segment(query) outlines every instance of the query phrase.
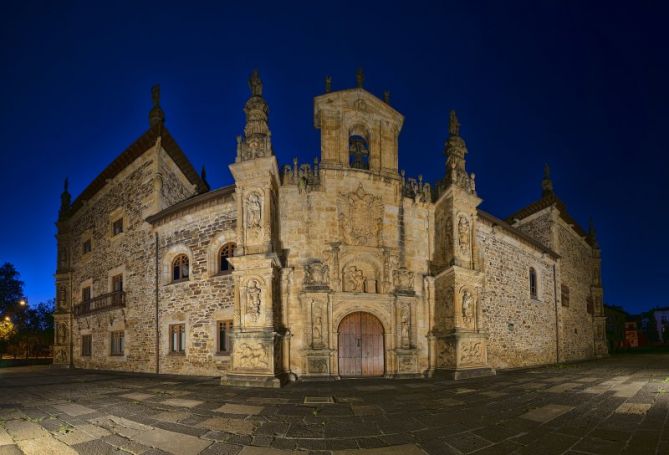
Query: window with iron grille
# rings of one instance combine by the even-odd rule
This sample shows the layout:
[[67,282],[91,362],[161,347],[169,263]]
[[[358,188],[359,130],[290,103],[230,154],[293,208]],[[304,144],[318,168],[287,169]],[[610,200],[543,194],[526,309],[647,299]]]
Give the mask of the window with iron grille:
[[536,299],[537,299],[538,294],[537,289],[537,276],[536,271],[534,268],[530,268],[529,273],[529,280],[530,292],[531,298]]
[[115,331],[111,333],[111,355],[116,355],[120,356],[124,354],[124,331]]
[[92,350],[92,335],[84,335],[82,336],[82,340],[81,355],[84,356],[91,356]]
[[82,245],[83,254],[86,254],[91,252],[92,248],[91,240],[89,239],[88,239],[84,241]]
[[175,324],[169,326],[170,346],[170,352],[174,354],[185,354],[185,324]]
[[218,348],[217,353],[222,354],[226,354],[230,353],[231,349],[231,341],[230,337],[232,330],[233,324],[233,320],[226,320],[224,321],[218,321]]
[[85,286],[87,287],[82,288],[82,293],[81,298],[82,296],[82,302],[90,301],[91,299],[91,287],[89,286]]

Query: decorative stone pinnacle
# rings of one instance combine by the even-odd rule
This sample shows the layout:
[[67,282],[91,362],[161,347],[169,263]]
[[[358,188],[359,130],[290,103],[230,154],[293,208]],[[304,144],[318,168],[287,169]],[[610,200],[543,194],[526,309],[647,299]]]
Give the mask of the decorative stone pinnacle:
[[203,165],[201,171],[201,179],[206,182],[206,170],[205,165]]
[[249,82],[248,82],[252,97],[253,96],[262,96],[263,84],[257,69],[254,69],[251,74],[249,78]]
[[59,211],[59,220],[64,219],[68,215],[71,205],[71,196],[68,190],[68,178],[65,178],[64,183],[64,188],[61,194],[61,205]]
[[390,104],[390,92],[389,90],[385,90],[383,95],[384,97],[384,101],[386,104]]
[[150,111],[149,116],[149,123],[150,127],[152,127],[164,123],[165,119],[164,113],[160,105],[160,86],[157,84],[151,88],[151,94],[153,105]]
[[329,93],[331,92],[332,78],[332,77],[328,75],[328,76],[325,77],[325,93]]
[[362,68],[358,68],[356,72],[356,82],[357,88],[363,88],[365,76]]
[[542,198],[547,196],[553,194],[553,183],[550,174],[550,166],[546,163],[544,167],[544,176],[542,180]]
[[449,118],[449,135],[452,136],[459,136],[460,134],[460,124],[457,117],[455,110],[451,110]]
[[592,218],[590,218],[589,221],[589,227],[587,235],[587,240],[590,245],[595,249],[599,249],[599,245],[597,240],[596,231]]

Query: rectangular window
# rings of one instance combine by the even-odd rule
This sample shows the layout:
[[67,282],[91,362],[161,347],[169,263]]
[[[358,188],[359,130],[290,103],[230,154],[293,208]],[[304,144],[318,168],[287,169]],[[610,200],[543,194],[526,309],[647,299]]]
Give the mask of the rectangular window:
[[118,218],[120,219],[115,220],[112,225],[112,232],[114,236],[115,236],[122,233],[123,231],[123,218]]
[[228,354],[231,350],[231,341],[230,337],[232,330],[233,324],[233,320],[227,320],[223,321],[218,321],[218,354]]
[[170,352],[177,354],[185,354],[185,326],[186,325],[182,324],[169,325],[170,347]]
[[82,296],[82,302],[90,301],[91,299],[91,287],[89,286],[82,288],[82,293],[81,298]]
[[112,305],[121,305],[123,302],[123,297],[122,293],[123,289],[123,274],[119,274],[112,277]]
[[561,287],[561,296],[562,306],[567,307],[569,307],[569,301],[570,297],[569,292],[569,287],[563,284]]
[[116,355],[120,356],[124,354],[124,331],[115,331],[111,333],[111,355]]
[[83,250],[83,254],[86,254],[91,252],[92,248],[91,240],[89,239],[85,240],[82,245]]
[[82,338],[82,342],[81,355],[84,356],[91,356],[92,350],[92,335],[83,335]]

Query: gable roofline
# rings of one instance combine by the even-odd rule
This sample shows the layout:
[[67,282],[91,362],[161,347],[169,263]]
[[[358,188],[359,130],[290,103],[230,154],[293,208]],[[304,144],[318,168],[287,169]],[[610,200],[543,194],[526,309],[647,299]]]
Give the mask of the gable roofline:
[[575,232],[582,237],[586,237],[587,233],[569,213],[565,204],[555,193],[551,192],[538,200],[523,208],[506,218],[507,223],[512,224],[516,220],[522,220],[532,215],[549,207],[554,206],[557,208],[560,216],[567,224],[572,225]]
[[110,163],[82,192],[74,201],[69,212],[70,216],[77,212],[85,202],[93,198],[99,191],[103,189],[109,180],[114,178],[152,147],[155,145],[157,138],[161,137],[161,146],[183,173],[191,184],[196,185],[198,194],[209,191],[209,186],[201,177],[190,162],[183,151],[164,125],[158,124],[151,127],[137,139]]
[[235,183],[209,192],[194,195],[189,198],[174,204],[153,215],[147,217],[146,221],[154,226],[172,215],[175,215],[194,207],[213,201],[233,195],[235,192],[236,187]]

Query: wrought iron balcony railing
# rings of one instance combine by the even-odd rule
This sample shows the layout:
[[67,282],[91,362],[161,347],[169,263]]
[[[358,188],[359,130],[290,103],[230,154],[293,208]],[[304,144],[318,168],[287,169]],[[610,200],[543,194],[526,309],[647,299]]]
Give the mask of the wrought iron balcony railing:
[[125,291],[115,291],[110,293],[100,295],[88,300],[86,300],[74,306],[74,316],[80,316],[92,313],[104,311],[116,308],[121,308],[125,307]]

